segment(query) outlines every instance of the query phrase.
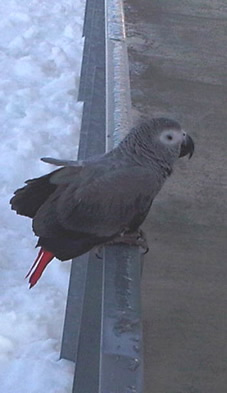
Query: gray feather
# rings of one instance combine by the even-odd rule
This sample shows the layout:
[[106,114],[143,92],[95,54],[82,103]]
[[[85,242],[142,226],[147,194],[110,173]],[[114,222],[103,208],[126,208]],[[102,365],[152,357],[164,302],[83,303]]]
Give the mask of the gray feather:
[[[73,183],[61,194],[56,204],[56,208],[58,219],[62,226],[68,230],[92,234],[100,237],[105,236],[112,236],[130,228],[132,224],[138,228],[147,214],[153,199],[161,188],[164,178],[158,179],[151,171],[136,168],[115,171],[104,176],[95,179],[85,186],[76,188]],[[38,214],[36,220],[40,220]]]

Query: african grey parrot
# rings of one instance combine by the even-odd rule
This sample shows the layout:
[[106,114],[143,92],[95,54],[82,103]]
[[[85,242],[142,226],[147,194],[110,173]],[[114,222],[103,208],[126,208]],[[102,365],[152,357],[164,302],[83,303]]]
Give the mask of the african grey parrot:
[[21,215],[33,218],[33,231],[39,238],[37,245],[41,247],[39,254],[28,274],[35,268],[29,279],[30,287],[36,284],[47,264],[55,257],[63,261],[76,257],[91,250],[93,247],[101,245],[110,241],[122,234],[135,232],[143,222],[149,211],[153,200],[172,171],[174,162],[180,157],[187,155],[192,156],[194,149],[194,144],[192,138],[184,132],[176,121],[164,118],[157,118],[142,123],[138,126],[133,128],[117,147],[104,155],[84,161],[66,161],[48,158],[42,160],[62,167],[48,174],[38,178],[26,181],[27,185],[17,190],[11,200],[12,209]]

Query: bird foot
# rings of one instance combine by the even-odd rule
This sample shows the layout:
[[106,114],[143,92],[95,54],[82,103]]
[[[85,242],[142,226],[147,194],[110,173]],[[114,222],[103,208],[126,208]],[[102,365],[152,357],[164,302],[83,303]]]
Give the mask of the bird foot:
[[144,232],[140,229],[138,231],[131,233],[127,232],[123,233],[119,236],[115,238],[111,241],[106,244],[108,244],[112,245],[113,244],[126,244],[132,246],[137,246],[141,247],[144,251],[144,254],[146,254],[149,250],[146,237]]
[[138,246],[144,250],[143,255],[147,254],[149,250],[149,248],[145,234],[140,228],[137,232],[129,233],[130,232],[125,232],[118,236],[112,240],[98,247],[97,252],[96,254],[97,258],[102,259],[101,252],[104,245],[125,244],[129,245],[130,246]]

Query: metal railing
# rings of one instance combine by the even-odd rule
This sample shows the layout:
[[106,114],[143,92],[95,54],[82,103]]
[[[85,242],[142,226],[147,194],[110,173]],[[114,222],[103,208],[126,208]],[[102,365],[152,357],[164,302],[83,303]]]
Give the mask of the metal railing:
[[[75,373],[73,387],[73,393],[143,393],[143,358],[141,308],[140,290],[141,272],[141,255],[137,246],[114,245],[104,247],[102,259],[98,259],[93,251],[73,260],[70,279],[61,352],[61,357],[75,362]],[[105,152],[118,144],[128,131],[131,125],[129,72],[124,22],[124,16],[122,0],[87,0],[83,33],[85,40],[79,94],[78,99],[84,103],[78,159],[84,159]]]

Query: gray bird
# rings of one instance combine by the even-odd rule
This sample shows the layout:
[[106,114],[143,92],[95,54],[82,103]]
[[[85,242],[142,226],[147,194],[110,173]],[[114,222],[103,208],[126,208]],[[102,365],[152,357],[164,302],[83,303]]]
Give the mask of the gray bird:
[[38,256],[27,276],[31,274],[29,281],[31,287],[36,284],[47,264],[52,260],[54,256],[63,261],[76,257],[87,252],[96,246],[112,241],[123,234],[136,232],[147,216],[153,200],[172,171],[174,163],[178,158],[189,154],[189,159],[194,151],[194,144],[192,138],[184,132],[176,121],[164,118],[158,118],[144,122],[137,127],[132,128],[129,133],[115,149],[101,156],[84,161],[67,161],[50,158],[42,158],[44,162],[50,163],[62,167],[53,172],[38,178],[26,181],[26,186],[17,190],[10,201],[12,208],[19,214],[33,218],[33,231],[39,238],[37,245],[41,248]]

